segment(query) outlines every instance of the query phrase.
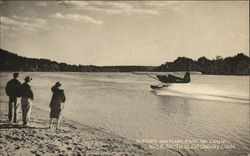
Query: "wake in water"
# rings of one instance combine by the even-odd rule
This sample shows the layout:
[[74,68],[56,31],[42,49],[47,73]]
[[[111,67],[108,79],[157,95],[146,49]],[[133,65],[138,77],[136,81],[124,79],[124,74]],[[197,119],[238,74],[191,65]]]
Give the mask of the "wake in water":
[[191,83],[187,84],[172,84],[167,86],[160,89],[157,89],[153,91],[156,95],[165,96],[174,96],[190,98],[200,100],[208,100],[215,101],[228,102],[232,102],[249,103],[249,100],[248,95],[245,95],[240,92],[236,92],[233,90],[229,90],[221,88],[203,84],[194,84]]

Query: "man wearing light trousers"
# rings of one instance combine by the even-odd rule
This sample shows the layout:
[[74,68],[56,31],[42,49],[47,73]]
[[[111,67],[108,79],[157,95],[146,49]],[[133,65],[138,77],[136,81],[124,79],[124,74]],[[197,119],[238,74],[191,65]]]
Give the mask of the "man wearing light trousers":
[[32,104],[33,97],[33,93],[29,84],[32,79],[31,77],[27,76],[26,76],[24,80],[26,81],[21,85],[20,89],[21,99],[22,110],[23,122],[23,126],[26,127],[28,123],[30,116]]

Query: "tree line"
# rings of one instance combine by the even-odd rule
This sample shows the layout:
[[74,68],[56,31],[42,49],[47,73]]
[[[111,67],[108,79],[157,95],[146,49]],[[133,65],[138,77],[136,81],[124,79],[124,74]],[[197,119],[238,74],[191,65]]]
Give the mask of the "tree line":
[[157,71],[198,71],[202,73],[202,74],[223,75],[250,75],[250,58],[244,54],[243,53],[239,53],[233,57],[229,57],[223,58],[220,56],[216,56],[216,58],[212,60],[210,60],[205,57],[200,57],[197,61],[186,57],[179,57],[175,60],[172,62],[167,62],[156,68]]
[[11,52],[1,49],[0,50],[0,71],[23,71],[50,72],[54,71],[69,72],[122,72],[143,71],[156,72],[163,71],[161,72],[184,71],[198,71],[204,74],[227,75],[250,75],[250,58],[242,53],[240,53],[232,57],[223,58],[219,56],[212,60],[210,60],[205,57],[200,57],[197,61],[186,57],[179,57],[172,62],[167,62],[159,66],[105,66],[83,65],[72,65],[64,63],[60,63],[46,59],[29,58],[20,56]]
[[48,59],[44,59],[30,58],[19,56],[18,55],[2,49],[0,49],[0,71],[19,71],[46,72],[50,72],[54,71],[59,72],[59,71],[64,72],[121,72],[142,71],[154,71],[156,67],[154,66],[105,66],[85,65],[72,65],[64,63],[59,63],[55,61],[52,61]]

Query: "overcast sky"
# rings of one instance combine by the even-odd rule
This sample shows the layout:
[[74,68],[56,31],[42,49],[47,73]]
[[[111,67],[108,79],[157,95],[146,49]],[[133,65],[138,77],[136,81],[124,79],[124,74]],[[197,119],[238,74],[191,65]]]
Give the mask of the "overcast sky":
[[40,58],[46,58],[57,61],[71,64],[96,65],[159,65],[168,61],[172,61],[180,56],[185,56],[197,60],[201,55],[211,59],[218,55],[224,57],[233,56],[241,52],[249,56],[249,6],[247,1],[238,2],[234,1],[181,1],[177,2],[173,1],[145,1],[141,2],[131,1],[63,1],[39,1],[35,2],[27,1],[12,1],[10,2],[0,1],[1,9],[1,48],[18,54],[22,56]]

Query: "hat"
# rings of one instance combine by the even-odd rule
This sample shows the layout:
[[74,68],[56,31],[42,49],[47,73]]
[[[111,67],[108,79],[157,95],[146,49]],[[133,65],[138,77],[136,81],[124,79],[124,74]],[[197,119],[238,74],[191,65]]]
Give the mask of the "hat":
[[60,86],[62,85],[58,80],[55,85],[59,87]]
[[27,82],[29,82],[33,79],[29,76],[26,76],[24,80]]

